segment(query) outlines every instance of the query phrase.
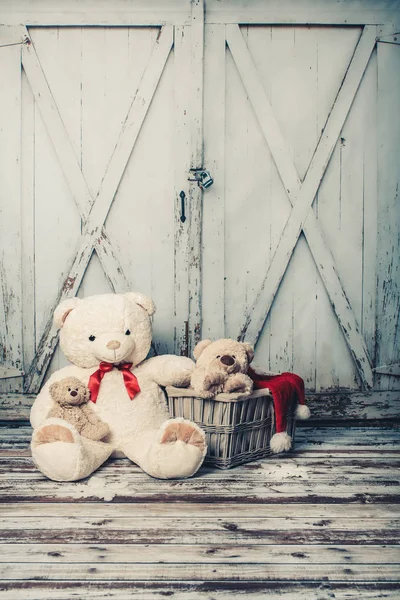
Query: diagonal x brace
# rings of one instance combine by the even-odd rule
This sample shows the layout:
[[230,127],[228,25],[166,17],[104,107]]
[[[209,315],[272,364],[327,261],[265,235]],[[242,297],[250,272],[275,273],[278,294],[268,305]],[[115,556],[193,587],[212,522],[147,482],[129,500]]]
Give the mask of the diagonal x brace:
[[240,339],[246,339],[255,345],[257,341],[302,230],[303,230],[341,328],[351,352],[358,372],[364,387],[371,387],[373,379],[370,361],[364,340],[359,330],[352,308],[340,281],[334,259],[319,228],[314,212],[310,209],[356,93],[375,44],[375,27],[365,27],[354,54],[310,164],[305,180],[301,183],[284,138],[274,115],[239,27],[229,25],[227,29],[227,41],[245,88],[269,147],[293,208],[281,235],[280,240],[260,290],[241,330]]
[[[83,277],[93,251],[102,235],[103,226],[116,194],[122,177],[139,134],[165,66],[173,43],[173,26],[164,26],[152,52],[148,65],[143,75],[138,89],[130,107],[119,137],[100,187],[99,193],[92,205],[83,230],[78,249],[73,259],[68,275],[57,299],[56,305],[63,300],[76,294]],[[25,383],[25,391],[31,393],[37,391],[42,382],[58,340],[58,335],[52,323],[52,315],[50,315],[43,334],[34,360],[27,375]]]

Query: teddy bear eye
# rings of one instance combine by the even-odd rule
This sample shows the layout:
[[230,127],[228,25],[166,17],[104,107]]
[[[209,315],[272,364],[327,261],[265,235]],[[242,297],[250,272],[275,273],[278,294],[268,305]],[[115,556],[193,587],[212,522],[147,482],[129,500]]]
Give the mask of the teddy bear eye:
[[217,358],[220,358],[221,355],[217,355],[216,359]]
[[235,355],[231,355],[233,356],[231,357],[235,359],[236,358]]
[[69,393],[71,390],[71,388],[68,388]]
[[94,341],[96,339],[94,335],[90,335],[89,338],[90,341]]
[[125,333],[125,335],[130,335],[131,333],[131,332],[128,328]]

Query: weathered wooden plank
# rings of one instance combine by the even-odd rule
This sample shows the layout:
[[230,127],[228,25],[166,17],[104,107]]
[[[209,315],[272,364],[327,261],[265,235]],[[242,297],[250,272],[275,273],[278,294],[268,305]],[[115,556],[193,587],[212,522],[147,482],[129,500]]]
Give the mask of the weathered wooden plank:
[[398,489],[394,486],[381,485],[371,486],[360,492],[359,486],[352,488],[346,484],[338,486],[312,483],[302,486],[276,485],[267,491],[256,489],[233,489],[229,492],[218,494],[218,485],[205,485],[200,489],[189,488],[184,490],[179,490],[163,487],[158,490],[153,490],[142,489],[134,494],[124,489],[120,483],[112,484],[103,483],[100,491],[98,487],[91,489],[89,485],[86,489],[77,490],[66,484],[57,487],[34,480],[30,484],[21,480],[18,485],[1,485],[0,494],[3,502],[64,502],[68,503],[73,502],[102,502],[112,500],[117,503],[169,503],[209,503],[216,500],[223,503],[233,503],[274,504],[282,502],[294,505],[310,502],[327,504],[370,503],[396,503],[399,499]]
[[[203,73],[204,65],[204,0],[192,0],[191,7],[190,38],[191,42],[190,51],[191,68],[190,79],[190,169],[204,169],[203,128],[203,99],[204,77]],[[194,347],[201,338],[202,310],[201,304],[202,276],[201,264],[202,258],[202,203],[203,193],[198,184],[192,181],[189,186],[188,201],[189,208],[188,227],[188,269],[189,307],[188,338],[189,355],[191,355]]]
[[[377,366],[393,365],[400,362],[399,350],[400,346],[399,340],[400,284],[399,286],[400,255],[399,242],[400,238],[399,195],[400,175],[399,177],[400,126],[395,116],[398,96],[400,92],[400,57],[397,46],[378,42],[377,47],[378,75],[378,223],[377,260],[377,317],[376,362]],[[377,376],[377,387],[381,389],[399,389],[399,379],[387,374]],[[394,32],[390,26],[379,30],[380,36]]]
[[283,597],[301,600],[328,600],[333,596],[339,600],[359,600],[360,596],[367,600],[393,599],[398,598],[398,582],[356,582],[358,583],[334,582],[325,579],[312,582],[297,582],[293,581],[277,582],[260,582],[248,581],[216,582],[212,581],[196,582],[192,581],[155,583],[135,581],[125,582],[114,580],[106,582],[81,582],[11,581],[0,585],[3,600],[66,600],[81,599],[82,595],[89,600],[102,600],[106,597],[117,600],[130,600],[135,597],[144,600],[156,600],[171,596],[176,600],[230,600],[234,597],[246,598],[250,596],[252,600],[279,600]]
[[287,503],[361,503],[365,502],[378,503],[399,503],[398,482],[392,479],[360,484],[360,481],[310,481],[292,480],[268,482],[254,482],[225,480],[203,480],[200,476],[186,481],[164,481],[140,479],[135,481],[135,477],[120,477],[106,476],[100,471],[86,482],[55,484],[51,481],[33,476],[29,478],[8,477],[0,482],[0,495],[4,502],[61,502],[66,501],[89,502],[107,501],[148,503],[153,502],[205,502],[218,501],[224,503],[279,503],[283,501]]
[[[127,517],[166,517],[179,518],[190,515],[191,518],[197,518],[222,517],[226,518],[249,517],[265,517],[284,518],[288,517],[288,507],[283,504],[226,504],[217,502],[211,503],[194,503],[176,504],[172,503],[156,504],[127,503],[123,504],[109,503],[105,502],[101,504],[91,503],[86,504],[44,503],[38,503],[0,504],[0,513],[4,519],[9,516],[15,518],[36,517],[82,517],[96,519],[101,519]],[[316,519],[325,519],[335,517],[340,517],[348,519],[369,519],[398,518],[400,514],[400,504],[316,504],[297,504],[295,508],[295,516]]]
[[190,130],[189,121],[191,112],[189,86],[191,68],[190,59],[190,31],[188,27],[175,26],[174,35],[174,90],[175,110],[174,114],[175,130],[174,148],[175,152],[175,191],[174,214],[174,352],[179,355],[188,356],[189,294],[188,260],[189,240],[189,216],[191,209],[187,180],[190,167]]
[[145,4],[138,2],[128,2],[124,0],[117,0],[112,6],[100,5],[92,0],[85,0],[81,2],[74,0],[66,6],[65,3],[51,0],[40,0],[33,9],[31,3],[24,1],[16,6],[11,0],[5,0],[2,4],[2,21],[6,24],[15,24],[24,23],[30,26],[61,26],[65,25],[72,26],[133,26],[159,26],[165,24],[190,24],[190,3],[179,0],[161,0],[147,0]]
[[[82,517],[70,516],[55,517],[50,514],[46,516],[25,516],[22,523],[20,516],[0,517],[0,530],[3,538],[23,528],[32,537],[35,531],[43,532],[43,539],[54,536],[60,536],[62,531],[70,531],[90,537],[97,534],[99,525],[105,537],[119,535],[126,536],[133,541],[153,536],[161,539],[167,530],[165,543],[194,543],[194,539],[204,534],[204,543],[217,543],[216,538],[220,535],[221,544],[231,539],[240,539],[243,543],[268,544],[270,539],[280,538],[282,543],[289,543],[293,534],[293,543],[296,543],[296,536],[304,537],[308,533],[312,543],[320,536],[342,536],[347,538],[349,544],[364,537],[377,535],[377,537],[387,535],[397,539],[400,522],[398,518],[367,519],[334,517],[323,519],[311,519],[287,516],[279,518],[267,517],[231,517],[228,522],[225,518],[208,517],[199,519],[184,515],[180,518],[168,517],[125,517],[115,516],[107,518]],[[366,539],[369,546],[381,543]],[[333,543],[328,538],[326,543]],[[21,536],[26,535],[21,531]]]
[[[290,66],[284,86],[281,94],[274,88],[274,99],[282,97],[282,108],[279,112],[281,117],[283,110],[287,115],[284,120],[284,131],[290,147],[294,173],[300,177],[299,184],[305,175],[318,141],[319,133],[316,125],[318,77],[318,48],[315,29],[301,28],[290,28],[292,39],[285,56],[286,68]],[[292,256],[285,279],[286,288],[285,293],[289,295],[292,307],[292,371],[301,374],[307,388],[316,389],[316,343],[319,322],[317,289],[318,271],[317,265],[323,263],[327,272],[329,263],[324,261],[324,257],[317,245],[313,244],[313,236],[309,231],[309,221],[312,225],[311,232],[317,231],[315,238],[319,239],[323,236],[318,230],[318,223],[314,217],[314,213],[310,210],[311,221],[307,219],[304,226],[305,233],[300,236]],[[276,317],[274,330],[275,338],[279,328],[280,315],[275,313]],[[280,344],[285,338],[285,331],[280,330]],[[289,88],[295,93],[287,93]]]
[[[117,30],[105,27],[83,29],[81,44],[81,75],[82,95],[81,142],[82,170],[92,197],[96,198],[107,167],[121,131],[121,125],[126,117],[131,101],[140,81],[135,80],[136,85],[127,94],[126,85],[126,63],[128,59],[128,29],[124,28]],[[99,132],[98,124],[107,119]],[[114,94],[119,92],[119,98],[113,98]],[[113,65],[112,73],[108,65]],[[118,88],[113,90],[113,84]]]
[[[9,24],[50,25],[103,26],[120,25],[159,25],[164,23],[187,24],[190,20],[190,5],[177,0],[171,1],[155,0],[147,1],[145,5],[139,2],[128,2],[124,0],[114,0],[112,8],[108,5],[99,4],[93,0],[70,1],[67,6],[60,0],[36,0],[34,8],[29,0],[21,0],[17,5],[11,0],[2,0],[2,22]],[[395,0],[389,3],[382,0],[358,0],[338,6],[334,3],[325,3],[315,0],[290,1],[283,4],[277,0],[266,5],[264,0],[253,1],[251,7],[242,2],[231,0],[209,0],[207,4],[206,22],[213,23],[276,24],[335,24],[350,25],[386,23],[398,19],[398,6]]]
[[204,0],[193,0],[191,8],[190,38],[191,72],[191,97],[192,117],[190,122],[191,136],[191,167],[198,168],[203,166],[203,91],[204,79],[203,75],[204,47]]
[[[21,215],[22,249],[24,259],[22,263],[22,283],[24,291],[22,297],[23,331],[23,363],[25,371],[34,358],[36,347],[35,289],[35,191],[34,187],[35,168],[35,103],[26,76],[22,73],[22,100],[21,133],[23,141],[21,151],[21,182],[22,206]],[[1,398],[0,407],[4,406]]]
[[367,351],[349,302],[342,288],[332,256],[317,228],[312,225],[310,232],[306,224],[309,219],[315,222],[315,214],[309,211],[345,120],[354,98],[375,43],[375,29],[366,27],[356,50],[312,159],[304,181],[301,185],[292,162],[289,157],[285,142],[270,108],[239,30],[236,26],[228,26],[228,43],[246,87],[250,92],[253,106],[266,136],[290,200],[294,208],[284,228],[280,242],[273,257],[261,289],[246,319],[240,335],[254,344],[257,340],[280,284],[301,231],[304,228],[311,247],[316,249],[314,256],[318,258],[321,276],[330,296],[362,381],[368,387],[372,387],[372,373]]
[[304,0],[298,1],[292,0],[283,4],[276,0],[267,4],[261,0],[257,0],[248,7],[245,2],[239,3],[234,0],[211,0],[207,5],[206,23],[230,23],[266,25],[309,25],[313,24],[320,25],[359,25],[384,23],[399,19],[398,6],[395,2],[389,6],[382,1],[376,3],[369,1],[352,2],[339,7],[333,3]]
[[362,330],[372,362],[376,365],[375,352],[376,329],[377,271],[377,220],[378,186],[377,182],[378,172],[378,162],[377,121],[378,117],[377,98],[378,75],[377,54],[377,48],[373,53],[363,81],[361,90],[364,98],[362,120],[371,124],[367,131],[364,127],[363,164],[363,240],[362,307]]
[[[385,481],[400,481],[398,472],[400,465],[399,458],[382,457],[342,458],[328,456],[324,459],[306,455],[298,457],[294,454],[287,458],[250,463],[242,466],[238,469],[225,471],[203,466],[199,474],[203,480],[218,480],[227,484],[238,479],[251,485],[252,482],[271,482],[288,480],[317,481],[328,481],[335,479],[338,483],[348,479],[362,483]],[[0,458],[0,475],[12,477],[16,479],[40,479],[41,475],[30,458],[16,457]],[[132,463],[127,459],[110,460],[101,469],[102,476],[124,478],[130,481],[148,480],[148,476],[136,465]]]
[[2,563],[0,567],[0,577],[3,581],[8,580],[36,580],[45,579],[50,580],[81,581],[112,580],[116,578],[121,581],[153,581],[173,580],[180,581],[184,580],[201,581],[228,581],[234,579],[238,581],[290,581],[294,579],[300,581],[312,581],[316,579],[327,578],[331,581],[364,581],[399,582],[399,565],[372,565],[352,564],[352,566],[319,564],[305,566],[294,564],[240,564],[239,570],[236,564],[222,563],[208,565],[204,564],[128,564],[124,563],[104,564],[94,563],[62,564],[36,563],[32,565],[25,563]]
[[307,565],[308,561],[323,564],[357,564],[361,563],[378,564],[399,564],[399,546],[370,546],[300,545],[242,545],[238,543],[224,546],[222,542],[216,545],[206,545],[168,544],[167,553],[165,544],[134,544],[112,545],[102,542],[98,545],[62,543],[58,544],[9,544],[0,546],[0,563],[40,563],[59,564],[90,563],[111,564],[120,563],[131,564],[144,563],[217,564],[221,563],[238,564],[245,563],[260,564],[274,564],[278,563]]
[[[370,268],[368,258],[364,265],[364,245],[368,248],[369,240],[364,235],[364,212],[365,208],[364,187],[364,172],[368,170],[371,177],[376,169],[376,164],[370,164],[369,159],[373,160],[373,154],[369,157],[366,150],[368,146],[365,142],[366,138],[374,136],[367,131],[376,129],[373,122],[374,113],[369,113],[369,109],[376,94],[376,73],[373,68],[373,54],[372,54],[356,95],[353,104],[340,135],[340,139],[337,144],[339,153],[340,170],[339,193],[334,203],[337,208],[337,218],[334,237],[330,231],[330,239],[335,238],[332,245],[332,251],[335,257],[341,279],[354,312],[355,318],[360,330],[363,331],[364,320],[363,313],[363,285],[365,281],[367,287],[372,285],[376,287],[374,271],[363,273],[364,266]],[[371,241],[377,236],[370,229]],[[371,326],[375,321],[374,316],[370,313]],[[372,123],[366,131],[365,122]],[[372,184],[367,193],[373,193]],[[377,256],[374,252],[374,261]]]
[[[399,483],[398,468],[398,459],[388,459],[389,465],[385,468],[385,458],[368,460],[363,458],[344,461],[343,468],[340,464],[342,459],[329,457],[325,459],[295,458],[284,458],[279,461],[267,460],[251,463],[250,467],[243,466],[234,470],[224,470],[202,467],[198,477],[189,482],[170,484],[170,487],[189,490],[205,484],[206,488],[219,483],[237,490],[254,485],[257,489],[268,484],[279,485],[291,482],[295,485],[306,485],[307,481],[311,485],[322,484],[331,485],[336,481],[339,485],[348,482],[350,486],[359,484],[383,485],[385,484],[394,486]],[[88,480],[89,489],[95,490],[96,484],[120,486],[121,490],[129,486],[141,485],[145,489],[156,488],[157,483],[137,467],[126,460],[111,461],[104,465],[93,480]],[[14,483],[26,481],[31,482],[44,480],[29,458],[1,458],[0,472],[4,479],[12,479]],[[127,486],[122,485],[125,480]]]
[[28,396],[20,394],[0,394],[0,420],[7,421],[28,421],[32,404],[36,396]]
[[214,185],[205,192],[203,205],[202,256],[203,265],[202,286],[202,338],[216,339],[225,337],[225,285],[224,281],[225,269],[225,136],[220,134],[225,130],[225,102],[226,88],[225,83],[226,46],[224,25],[213,25],[205,28],[204,84],[204,134],[206,139],[204,164],[211,173],[214,180]]
[[[0,98],[0,362],[3,367],[3,375],[7,375],[8,368],[12,369],[9,374],[13,379],[9,382],[0,380],[0,390],[5,391],[19,391],[22,379],[16,378],[16,370],[22,375],[22,291],[21,278],[22,250],[21,225],[21,45],[2,46],[0,54],[0,70],[3,83]],[[0,44],[8,44],[10,39],[15,39],[18,43],[22,38],[21,27],[11,28],[0,26]]]
[[[72,266],[57,299],[56,304],[77,292],[96,243],[101,243],[103,225],[114,199],[115,194],[140,131],[170,52],[172,43],[172,30],[171,26],[165,26],[156,43],[148,65],[124,122],[122,130],[103,179],[97,197],[90,210]],[[39,344],[36,356],[31,366],[26,379],[26,391],[35,391],[40,385],[44,378],[49,361],[58,339],[57,332],[52,323],[52,314],[47,323]],[[41,71],[34,60],[32,61],[37,73]]]
[[[376,546],[382,544],[394,545],[399,544],[400,523],[398,519],[344,519],[340,517],[323,519],[283,518],[204,518],[200,519],[183,516],[177,519],[169,517],[104,518],[60,517],[36,517],[14,517],[0,518],[0,561],[4,562],[1,544],[25,544],[32,543],[55,544],[64,543],[67,539],[70,543],[89,544],[99,543],[99,527],[101,531],[101,544],[204,544],[221,545],[228,548],[233,544],[246,545],[291,545],[295,544],[354,545]],[[265,555],[262,562],[269,563],[269,559]],[[254,562],[245,559],[240,562]]]
[[[121,130],[121,126],[129,108],[129,100],[125,102],[127,94],[125,85],[121,84],[121,78],[125,83],[130,80],[126,73],[125,64],[127,57],[126,49],[128,36],[126,28],[112,31],[115,35],[111,43],[109,39],[110,30],[106,28],[65,29],[59,28],[59,35],[67,45],[74,44],[73,33],[80,35],[80,39],[75,41],[79,52],[79,60],[75,62],[74,74],[80,89],[77,94],[79,105],[78,121],[79,131],[79,157],[83,177],[92,199],[91,204],[95,202],[102,179]],[[120,260],[112,263],[120,267],[123,274],[118,281],[107,277],[107,265],[102,270],[103,255],[107,249],[96,243],[97,252],[92,254],[77,294],[81,297],[113,291],[123,292],[129,290],[126,265],[122,265]],[[115,246],[111,245],[114,255],[120,247],[119,236],[112,235],[104,223],[103,231],[107,237],[116,241]],[[73,94],[72,81],[68,81],[70,89],[62,95],[68,100]],[[110,71],[118,78],[114,83],[115,91],[109,81]],[[62,53],[63,59],[69,60],[68,52]],[[118,99],[112,97],[116,92],[120,92]],[[109,61],[113,63],[114,69],[109,69]],[[47,375],[52,374],[49,368]],[[103,239],[99,234],[98,239]]]
[[347,393],[342,391],[337,393],[331,393],[307,394],[307,403],[310,407],[312,418],[319,419],[343,419],[346,423],[350,419],[398,419],[400,414],[400,396],[398,392],[373,392],[365,394],[361,393]]
[[[362,80],[332,156],[336,160],[332,166],[338,178],[332,176],[321,197],[321,212],[325,211],[320,224],[324,226],[325,238],[334,258],[337,270],[353,312],[355,321],[361,336],[363,331],[362,306],[362,284],[363,270],[362,266],[363,246],[363,166],[365,121],[362,117],[362,107],[366,101],[362,88],[371,63],[371,58]],[[343,344],[343,332],[335,322],[332,338],[325,331],[323,324],[319,330],[318,351],[326,356],[326,371],[335,370],[337,386],[359,388],[359,380],[356,366],[348,349]],[[332,62],[333,47],[336,56],[336,46],[327,48],[321,59],[327,71],[325,76],[321,73],[321,86],[327,83]],[[340,37],[345,43],[351,41],[338,31],[332,41],[338,45]],[[352,49],[356,46],[360,31],[352,30]],[[335,62],[347,57],[344,49],[339,51]],[[328,298],[332,306],[336,306],[334,298]],[[315,208],[320,216],[319,204]],[[346,330],[348,324],[343,324]]]

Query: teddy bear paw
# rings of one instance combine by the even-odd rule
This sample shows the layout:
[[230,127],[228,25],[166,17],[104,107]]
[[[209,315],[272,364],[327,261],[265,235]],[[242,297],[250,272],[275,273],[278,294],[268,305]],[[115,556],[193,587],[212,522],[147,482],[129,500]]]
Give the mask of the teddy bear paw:
[[70,429],[61,425],[57,424],[51,424],[41,427],[34,435],[34,440],[37,445],[55,442],[62,442],[73,443],[75,442],[73,434]]
[[204,433],[191,423],[183,420],[181,421],[172,421],[168,423],[161,438],[161,444],[168,443],[173,443],[177,441],[181,441],[188,444],[196,447],[203,451],[205,447],[205,437]]
[[253,383],[251,379],[245,374],[238,373],[229,377],[225,384],[224,388],[224,392],[229,393],[245,393],[250,394],[253,390]]
[[208,397],[214,396],[214,395],[223,391],[224,384],[227,378],[226,374],[222,372],[215,372],[207,375],[204,379],[204,386],[203,393],[206,392]]

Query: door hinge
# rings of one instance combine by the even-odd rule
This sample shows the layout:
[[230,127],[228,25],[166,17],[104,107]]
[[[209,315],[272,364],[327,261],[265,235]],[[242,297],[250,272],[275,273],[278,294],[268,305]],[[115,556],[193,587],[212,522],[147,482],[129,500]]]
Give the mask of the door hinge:
[[396,377],[400,377],[400,363],[394,363],[390,365],[388,365],[380,366],[373,369],[374,372],[381,375],[388,375]]

